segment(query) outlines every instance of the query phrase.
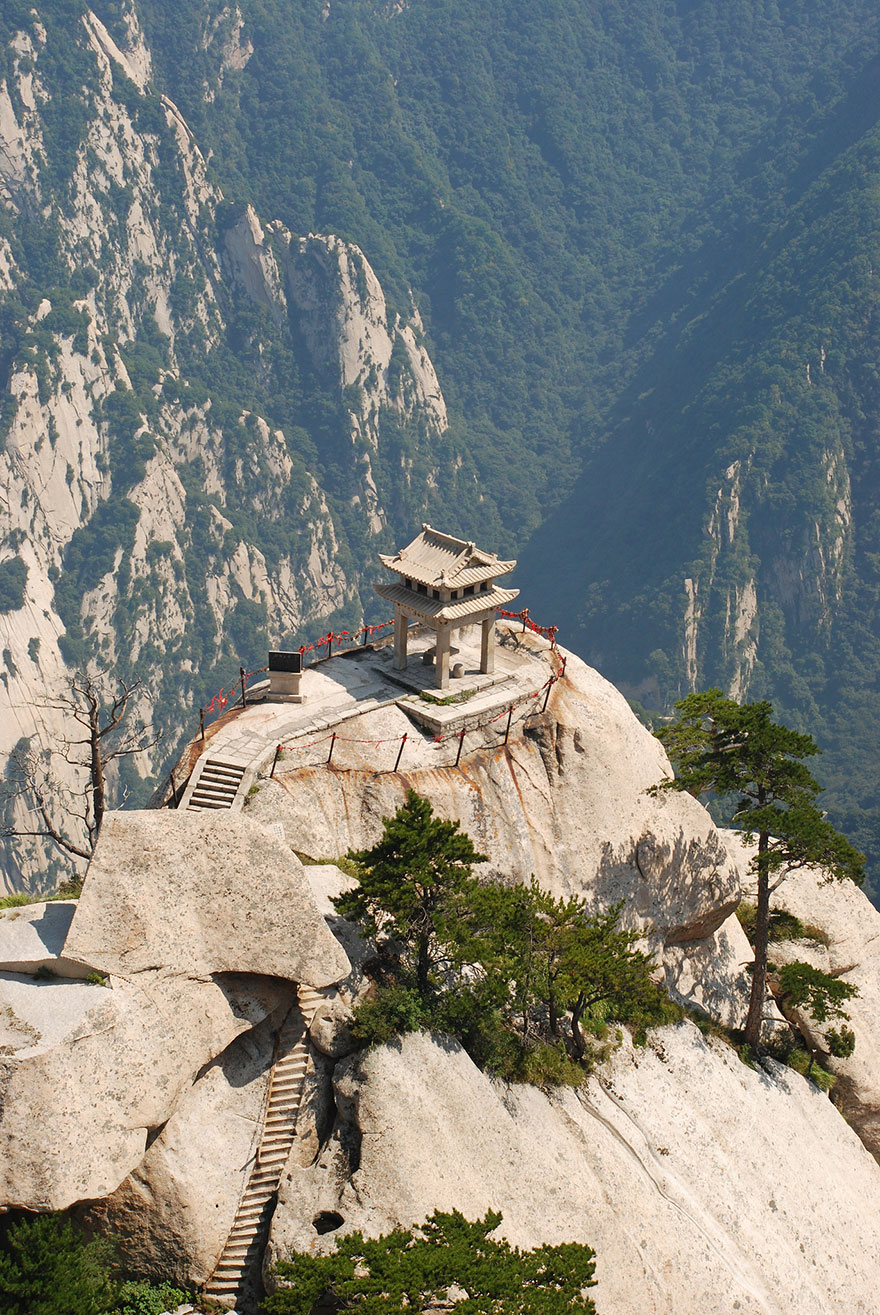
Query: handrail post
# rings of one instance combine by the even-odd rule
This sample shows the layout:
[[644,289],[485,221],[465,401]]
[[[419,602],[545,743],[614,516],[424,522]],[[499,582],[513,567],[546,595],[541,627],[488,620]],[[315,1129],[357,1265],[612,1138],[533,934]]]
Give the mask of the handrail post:
[[199,711],[200,725],[200,738],[203,742],[205,738],[204,709],[204,708],[200,707]]
[[331,742],[326,765],[330,765],[332,759],[337,737],[336,731],[331,733]]
[[508,716],[503,743],[505,746],[508,742],[508,738],[511,725],[513,709],[513,705],[511,705],[508,712]]
[[542,714],[546,711],[552,686],[555,682],[555,678],[551,676],[547,683],[545,699],[541,710]]
[[406,732],[402,736],[401,742],[396,761],[394,770],[395,774],[398,771],[404,747],[408,737]]
[[242,708],[246,708],[246,675],[244,667],[240,665],[240,674],[241,692]]
[[464,728],[460,732],[455,765],[456,769],[459,765],[462,752],[463,743],[466,732]]
[[276,766],[279,760],[282,746],[277,744],[270,774],[270,778],[274,778]]

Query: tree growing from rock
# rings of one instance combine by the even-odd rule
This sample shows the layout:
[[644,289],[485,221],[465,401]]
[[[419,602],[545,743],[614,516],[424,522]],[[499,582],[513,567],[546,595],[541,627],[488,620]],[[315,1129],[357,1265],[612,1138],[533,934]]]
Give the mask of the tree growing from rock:
[[445,927],[450,938],[459,941],[453,957],[459,965],[491,973],[507,987],[509,1008],[517,1018],[524,1044],[537,1018],[552,1038],[560,1038],[562,1015],[569,1016],[572,1049],[577,1058],[583,1059],[587,1044],[581,1028],[584,1017],[601,1004],[620,1021],[638,1018],[646,1023],[663,1021],[668,998],[651,980],[652,960],[638,946],[639,932],[619,927],[622,902],[599,914],[590,914],[585,901],[576,897],[556,898],[533,878],[529,886],[477,886],[460,894]]
[[[820,752],[811,735],[794,731],[772,720],[772,706],[765,701],[741,705],[715,689],[693,694],[675,704],[676,719],[656,733],[668,752],[677,776],[654,789],[686,790],[697,797],[710,793],[729,805],[730,821],[742,831],[746,842],[758,842],[751,866],[758,887],[754,935],[754,963],[749,1006],[744,1030],[745,1040],[754,1053],[758,1050],[767,981],[768,945],[772,895],[791,870],[808,866],[822,868],[826,880],[852,880],[860,885],[864,878],[864,858],[825,818],[816,804],[821,788],[803,761]],[[830,977],[823,986],[814,976],[807,996],[814,1010],[823,997],[829,1001]]]
[[[143,682],[112,681],[104,675],[95,676],[82,672],[70,678],[65,692],[47,706],[64,715],[71,727],[46,755],[25,744],[14,752],[13,765],[16,782],[6,801],[21,798],[28,806],[29,823],[11,822],[2,828],[3,837],[39,837],[47,839],[71,859],[88,860],[94,849],[107,806],[107,768],[112,762],[144,752],[157,744],[159,737],[132,711]],[[61,779],[55,765],[60,759],[86,781],[82,789],[72,788]]]
[[386,819],[382,838],[370,849],[353,852],[349,856],[360,866],[359,887],[333,900],[341,916],[358,922],[367,935],[375,937],[378,932],[399,942],[405,953],[412,957],[417,987],[422,996],[428,995],[432,974],[441,951],[438,929],[443,910],[452,897],[471,881],[473,865],[486,860],[457,822],[448,822],[434,816],[430,803],[410,789],[405,802],[391,818]]
[[435,818],[430,803],[410,790],[405,804],[386,822],[382,838],[372,849],[351,854],[360,866],[359,887],[335,899],[336,908],[383,948],[397,951],[374,998],[358,1007],[354,1034],[367,1043],[383,1043],[400,1033],[430,1026],[454,1034],[477,1062],[507,1077],[541,1081],[580,1081],[584,1069],[568,1059],[584,1060],[588,1050],[581,1023],[598,1005],[619,1021],[633,1021],[639,1029],[668,1019],[669,1001],[651,980],[651,960],[637,946],[638,932],[619,928],[621,905],[594,916],[577,897],[556,899],[533,879],[529,886],[481,883],[472,876],[472,864],[483,859],[457,825]]
[[357,1231],[337,1240],[335,1252],[326,1256],[298,1254],[277,1265],[276,1276],[284,1284],[264,1302],[265,1315],[310,1315],[315,1309],[364,1311],[364,1315],[393,1315],[397,1312],[447,1310],[455,1315],[568,1315],[569,1311],[595,1315],[595,1306],[586,1289],[594,1287],[595,1254],[589,1246],[577,1243],[546,1245],[525,1252],[489,1235],[500,1225],[503,1216],[490,1210],[482,1220],[468,1222],[460,1212],[444,1213],[437,1211],[418,1229],[399,1229],[374,1240],[367,1240]]

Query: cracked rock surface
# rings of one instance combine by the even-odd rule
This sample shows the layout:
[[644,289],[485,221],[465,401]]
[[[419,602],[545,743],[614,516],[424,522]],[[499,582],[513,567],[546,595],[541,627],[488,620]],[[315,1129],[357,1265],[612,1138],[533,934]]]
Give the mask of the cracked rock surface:
[[273,1226],[270,1258],[294,1248],[321,1252],[332,1248],[335,1233],[319,1235],[312,1221],[337,1213],[344,1231],[360,1229],[370,1236],[419,1222],[436,1209],[459,1209],[470,1219],[496,1208],[504,1214],[501,1231],[519,1246],[581,1240],[598,1252],[596,1306],[605,1315],[873,1315],[880,1262],[880,1177],[876,1164],[824,1095],[792,1071],[771,1063],[765,1072],[748,1068],[723,1042],[707,1042],[691,1023],[658,1031],[644,1050],[625,1040],[600,1078],[593,1075],[582,1089],[543,1090],[494,1082],[479,1071],[456,1044],[422,1034],[341,1062],[335,1071],[337,1117],[332,1136],[312,1166],[287,1165]]

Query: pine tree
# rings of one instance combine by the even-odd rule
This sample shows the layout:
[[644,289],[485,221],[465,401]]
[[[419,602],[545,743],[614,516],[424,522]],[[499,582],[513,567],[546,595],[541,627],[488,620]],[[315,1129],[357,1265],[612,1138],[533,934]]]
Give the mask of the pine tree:
[[437,1212],[418,1229],[396,1231],[374,1240],[365,1240],[358,1231],[337,1240],[334,1253],[324,1256],[297,1254],[278,1264],[275,1275],[285,1284],[264,1302],[264,1315],[309,1315],[319,1302],[324,1309],[363,1311],[365,1315],[393,1315],[397,1312],[419,1312],[439,1302],[446,1306],[451,1288],[456,1296],[451,1309],[457,1315],[568,1315],[569,1311],[595,1315],[595,1305],[585,1290],[594,1285],[595,1254],[589,1246],[577,1243],[546,1245],[524,1252],[488,1235],[500,1225],[503,1216],[490,1210],[482,1221],[468,1222],[460,1212]]
[[438,949],[437,928],[444,904],[470,881],[473,864],[486,861],[457,823],[436,818],[428,801],[409,789],[405,803],[386,821],[382,837],[371,849],[350,853],[360,869],[358,888],[334,899],[335,906],[344,917],[358,922],[367,935],[381,934],[399,940],[413,957],[418,991],[427,997]]
[[677,776],[655,788],[688,791],[697,797],[710,792],[723,800],[733,798],[731,821],[757,849],[750,865],[757,879],[757,907],[754,938],[754,965],[749,1008],[744,1031],[747,1043],[754,1053],[758,1047],[765,999],[771,894],[791,870],[807,866],[822,867],[828,879],[864,881],[864,858],[824,817],[816,803],[821,788],[802,760],[820,752],[811,735],[793,731],[772,720],[772,706],[766,701],[740,705],[715,689],[691,695],[676,704],[677,718],[657,733],[668,752]]

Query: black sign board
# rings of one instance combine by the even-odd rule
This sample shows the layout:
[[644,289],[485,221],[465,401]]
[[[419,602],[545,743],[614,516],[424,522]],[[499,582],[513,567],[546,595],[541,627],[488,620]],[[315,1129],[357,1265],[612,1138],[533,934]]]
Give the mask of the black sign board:
[[302,674],[302,656],[301,652],[275,651],[269,651],[269,672],[279,672],[291,674]]

